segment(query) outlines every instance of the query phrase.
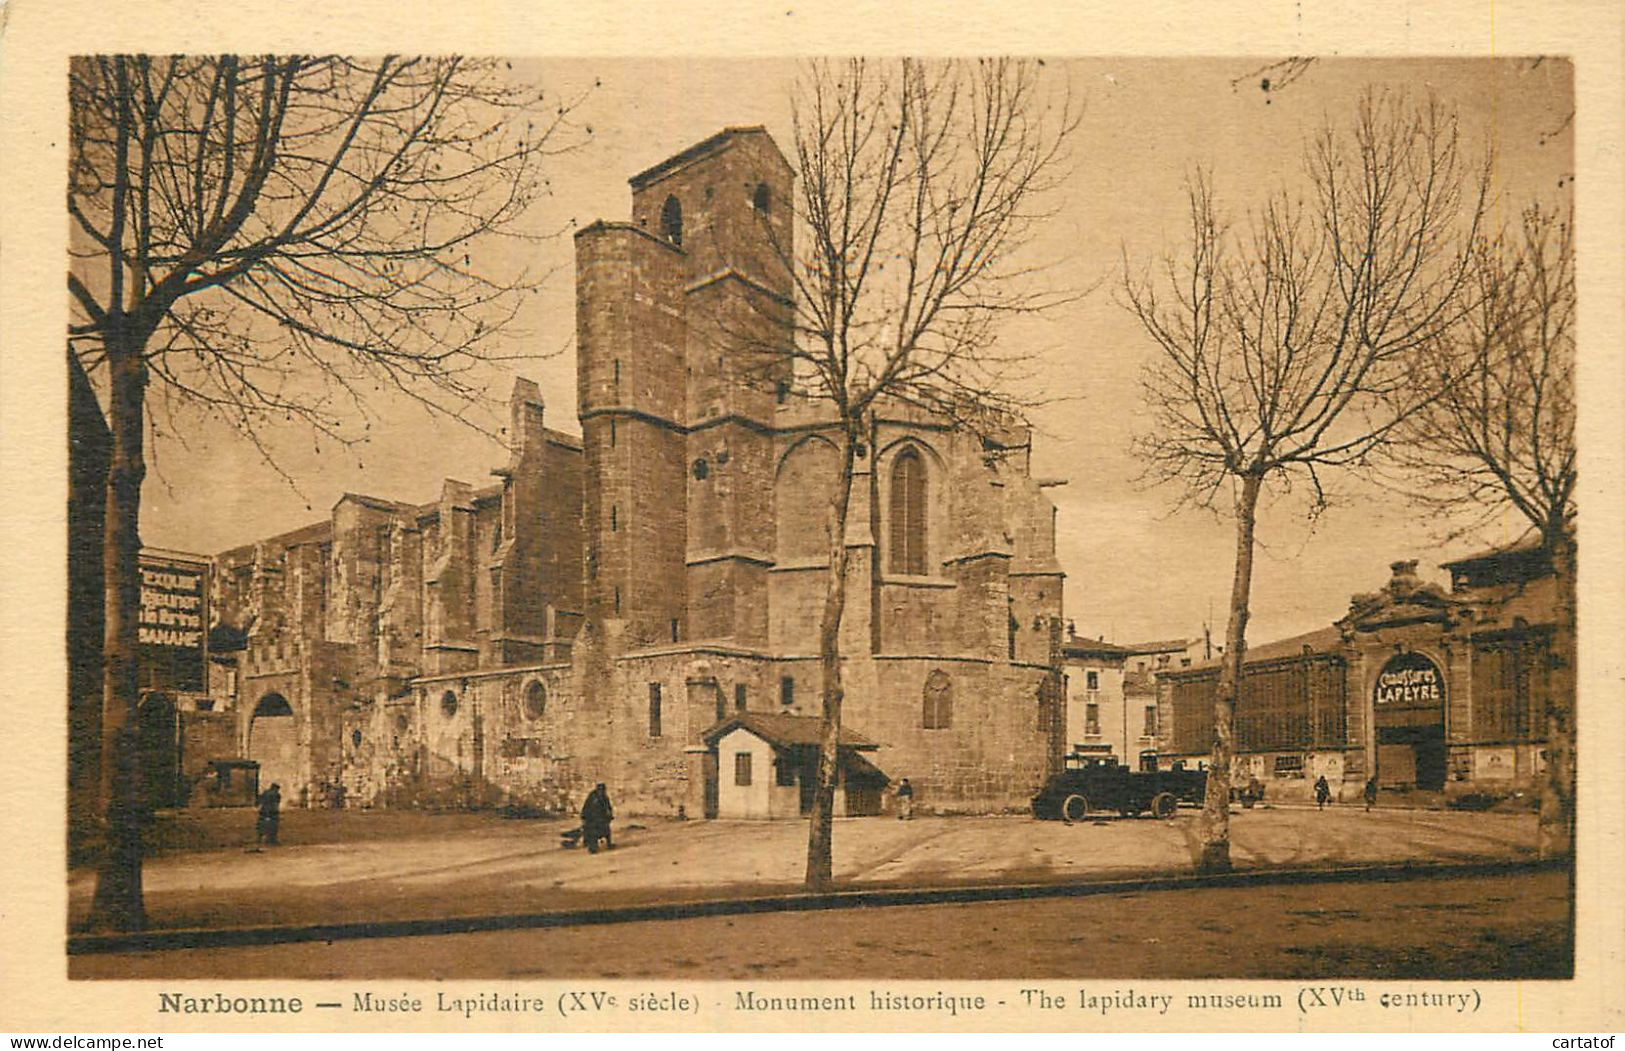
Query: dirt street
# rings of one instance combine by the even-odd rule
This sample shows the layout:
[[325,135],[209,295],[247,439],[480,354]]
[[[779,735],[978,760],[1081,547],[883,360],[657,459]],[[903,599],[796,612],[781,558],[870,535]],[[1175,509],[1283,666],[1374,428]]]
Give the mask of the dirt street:
[[1546,873],[1353,884],[1192,889],[1020,902],[857,909],[477,934],[69,957],[71,978],[529,979],[566,978],[707,980],[1097,978],[1567,978],[1572,952],[1566,929],[1567,875]]
[[[301,822],[327,819],[295,810],[285,817],[285,845],[256,854],[239,847],[170,852],[148,859],[144,883],[153,927],[205,927],[498,914],[716,897],[799,889],[805,854],[805,826],[800,822],[618,822],[615,851],[597,855],[558,847],[559,823],[425,816],[414,823],[380,814],[399,833],[392,838],[369,838],[352,828],[345,842],[313,842]],[[1110,819],[1071,826],[1019,816],[841,820],[836,827],[836,877],[845,886],[914,886],[1066,880],[1130,874],[1188,872],[1192,858],[1194,811],[1170,821]],[[1533,815],[1341,808],[1325,812],[1297,809],[1237,810],[1233,823],[1234,859],[1240,868],[1294,867],[1405,860],[1517,859],[1532,856],[1535,828]],[[93,871],[81,867],[70,876],[70,912],[75,925],[84,917],[93,887]]]

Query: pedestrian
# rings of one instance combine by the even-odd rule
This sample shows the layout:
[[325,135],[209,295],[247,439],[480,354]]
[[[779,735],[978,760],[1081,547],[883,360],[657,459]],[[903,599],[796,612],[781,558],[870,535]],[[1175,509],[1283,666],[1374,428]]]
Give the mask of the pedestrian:
[[1331,795],[1331,790],[1326,779],[1323,774],[1317,780],[1314,785],[1314,792],[1317,803],[1317,809],[1323,809],[1326,804],[1330,801]]
[[581,809],[582,833],[583,840],[590,853],[598,853],[600,840],[606,849],[612,849],[611,826],[613,815],[613,809],[604,783],[599,782],[586,798]]
[[1363,795],[1366,813],[1371,810],[1377,798],[1378,788],[1374,775],[1367,780],[1364,786]]
[[281,795],[279,784],[273,783],[268,789],[257,797],[258,815],[256,826],[256,846],[265,845],[278,845],[278,832]]
[[914,790],[908,778],[904,777],[901,781],[896,791],[899,820],[912,820]]

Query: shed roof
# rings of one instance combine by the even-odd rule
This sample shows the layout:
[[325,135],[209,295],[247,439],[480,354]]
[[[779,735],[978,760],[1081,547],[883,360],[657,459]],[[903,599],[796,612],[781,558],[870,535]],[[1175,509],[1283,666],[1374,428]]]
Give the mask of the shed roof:
[[[778,747],[815,746],[821,742],[822,719],[817,717],[764,712],[738,712],[715,724],[702,734],[702,741],[711,746],[731,730],[742,728]],[[875,750],[878,745],[843,726],[840,731],[839,746],[858,750]]]
[[852,748],[842,750],[840,757],[844,778],[849,785],[859,782],[867,782],[885,787],[891,783],[891,778]]

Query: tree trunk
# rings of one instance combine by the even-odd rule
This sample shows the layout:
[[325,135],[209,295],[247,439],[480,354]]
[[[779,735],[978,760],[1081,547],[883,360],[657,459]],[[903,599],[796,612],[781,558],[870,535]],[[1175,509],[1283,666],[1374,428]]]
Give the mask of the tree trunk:
[[140,592],[139,525],[141,490],[144,474],[144,393],[147,375],[143,356],[118,345],[123,339],[111,335],[107,341],[110,388],[111,461],[106,486],[103,562],[105,580],[103,666],[102,763],[99,795],[104,846],[92,902],[91,927],[124,931],[140,930],[145,925],[141,866],[141,833],[144,816],[139,749],[138,621]]
[[840,468],[832,496],[829,514],[829,563],[826,596],[819,627],[819,655],[821,682],[822,723],[816,787],[811,810],[805,882],[809,890],[827,889],[833,881],[832,830],[839,758],[838,747],[844,691],[841,666],[840,633],[845,604],[848,557],[845,535],[853,478],[855,436],[852,428],[845,428],[841,437]]
[[1214,738],[1202,814],[1198,824],[1199,856],[1196,863],[1198,873],[1225,872],[1231,869],[1228,813],[1234,748],[1234,715],[1244,675],[1246,625],[1249,617],[1250,590],[1253,565],[1256,507],[1263,479],[1257,473],[1242,475],[1242,485],[1235,504],[1237,539],[1232,590],[1223,659],[1214,707]]
[[1574,743],[1575,723],[1574,714],[1577,689],[1577,560],[1574,540],[1562,523],[1546,534],[1552,561],[1557,595],[1551,665],[1545,701],[1546,741],[1547,758],[1541,795],[1537,845],[1541,858],[1562,858],[1572,854],[1574,841],[1576,766]]

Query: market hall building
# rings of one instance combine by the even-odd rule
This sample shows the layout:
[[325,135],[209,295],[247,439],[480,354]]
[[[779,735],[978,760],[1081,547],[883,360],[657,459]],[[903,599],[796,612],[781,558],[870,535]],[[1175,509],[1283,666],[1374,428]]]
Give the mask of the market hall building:
[[[1391,579],[1382,590],[1353,597],[1347,615],[1325,629],[1249,649],[1235,720],[1234,781],[1240,785],[1255,777],[1266,785],[1267,798],[1308,798],[1316,778],[1325,776],[1337,799],[1356,800],[1371,776],[1381,789],[1495,797],[1534,790],[1544,764],[1546,702],[1553,685],[1551,654],[1556,593],[1550,560],[1538,543],[1525,542],[1441,564],[1452,580],[1449,590],[1421,581],[1414,560],[1393,563]],[[1212,661],[1191,669],[1167,671],[1158,676],[1164,722],[1159,763],[1203,764],[1211,753],[1218,665]]]
[[[421,504],[347,494],[324,521],[220,553],[211,574],[217,641],[210,660],[230,663],[219,705],[239,714],[241,751],[292,801],[313,805],[499,805],[563,809],[602,780],[623,812],[789,815],[806,809],[806,730],[821,710],[816,637],[828,568],[827,491],[838,465],[829,410],[795,389],[787,359],[771,377],[729,352],[729,334],[749,330],[758,346],[790,344],[789,281],[766,249],[791,242],[792,169],[762,128],[729,128],[632,178],[631,221],[591,223],[576,235],[579,438],[548,428],[537,387],[521,379],[510,398],[510,457],[487,486],[446,481],[438,499]],[[908,776],[924,809],[982,811],[1022,806],[1058,761],[1062,735],[1058,629],[1064,576],[1055,557],[1054,506],[1030,472],[1030,435],[1023,429],[989,441],[904,405],[881,405],[857,466],[846,544],[851,555],[842,641],[846,692],[841,797],[849,814],[879,810],[886,786]]]

